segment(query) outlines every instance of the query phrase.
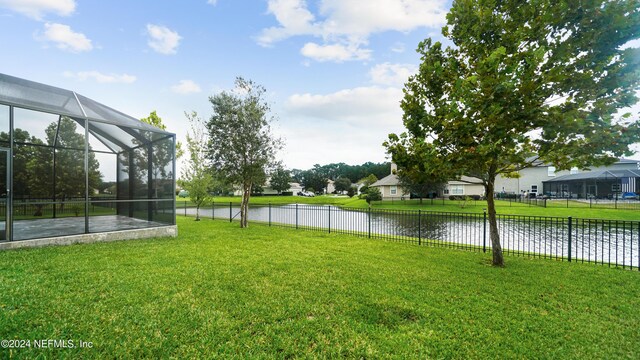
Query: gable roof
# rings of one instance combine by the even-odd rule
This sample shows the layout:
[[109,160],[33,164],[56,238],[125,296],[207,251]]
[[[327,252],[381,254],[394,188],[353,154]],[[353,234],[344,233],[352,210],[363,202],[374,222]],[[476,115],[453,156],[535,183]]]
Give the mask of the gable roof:
[[581,180],[600,179],[598,180],[611,179],[625,178],[632,177],[640,177],[640,171],[638,171],[623,169],[625,170],[604,170],[565,175],[564,176],[560,176],[550,180],[543,181],[543,183],[552,182],[557,182],[570,181]]
[[391,174],[381,179],[370,185],[371,187],[388,186],[395,186],[399,185],[399,179],[397,175],[395,174]]

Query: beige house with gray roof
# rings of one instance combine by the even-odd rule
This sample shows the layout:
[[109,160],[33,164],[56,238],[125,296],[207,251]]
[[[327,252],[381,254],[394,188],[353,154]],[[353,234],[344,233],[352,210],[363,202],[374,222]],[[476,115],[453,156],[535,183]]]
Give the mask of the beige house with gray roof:
[[403,189],[399,184],[399,179],[396,174],[397,170],[397,165],[393,163],[391,165],[391,174],[373,183],[370,187],[375,187],[379,189],[382,195],[382,200],[399,200],[404,198],[408,199],[411,195]]

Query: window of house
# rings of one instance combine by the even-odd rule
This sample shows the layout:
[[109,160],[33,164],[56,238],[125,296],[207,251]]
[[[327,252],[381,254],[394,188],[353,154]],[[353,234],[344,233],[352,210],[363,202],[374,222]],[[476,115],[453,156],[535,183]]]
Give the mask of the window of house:
[[612,184],[611,188],[612,192],[620,192],[620,184],[616,183],[615,183],[613,184]]
[[390,195],[397,195],[397,186],[390,186]]
[[450,185],[450,194],[455,195],[463,195],[464,193],[464,185]]
[[531,185],[531,191],[529,192],[533,193],[537,193],[538,191],[538,186],[536,185]]
[[548,169],[548,175],[549,177],[553,177],[556,176],[555,171],[556,173],[556,168],[554,166],[550,166],[546,169]]

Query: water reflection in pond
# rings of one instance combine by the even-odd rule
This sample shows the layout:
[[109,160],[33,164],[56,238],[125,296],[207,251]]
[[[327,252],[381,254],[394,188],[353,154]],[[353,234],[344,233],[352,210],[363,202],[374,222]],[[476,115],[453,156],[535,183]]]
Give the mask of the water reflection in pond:
[[[389,210],[346,209],[332,206],[294,204],[281,206],[250,206],[248,220],[269,223],[273,225],[345,233],[404,242],[483,249],[491,250],[488,232],[488,225],[483,214],[475,214]],[[576,219],[571,220],[571,233],[568,218],[501,215],[497,219],[503,248],[506,253],[560,259],[569,257],[569,251],[573,260],[617,264],[636,267],[640,266],[640,222]],[[239,207],[227,204],[216,204],[200,211],[202,217],[212,217],[212,211],[215,219],[239,220]],[[184,209],[185,214],[195,215],[195,209]]]

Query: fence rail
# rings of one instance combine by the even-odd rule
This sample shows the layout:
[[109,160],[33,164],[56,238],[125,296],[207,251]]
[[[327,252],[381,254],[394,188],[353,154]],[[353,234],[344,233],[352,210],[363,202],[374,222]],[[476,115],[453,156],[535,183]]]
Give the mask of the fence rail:
[[[307,230],[332,232],[428,246],[438,246],[488,252],[492,250],[489,234],[487,214],[481,214],[411,210],[359,209],[320,205],[293,204],[284,206],[260,205],[250,206],[249,220],[275,226]],[[640,270],[640,221],[632,221],[510,215],[498,215],[497,218],[503,252],[508,255],[542,258],[573,262],[585,262]],[[200,209],[200,216],[231,221],[239,219],[239,205],[231,203],[214,203]],[[187,207],[185,203],[181,212],[186,216],[195,214],[195,208]]]
[[[495,198],[498,204],[511,207],[535,207],[533,206],[548,208],[581,208],[627,210],[640,210],[640,200],[615,198],[611,199],[605,199],[591,198],[587,199],[569,198],[532,198],[516,196],[501,196],[498,193]],[[465,206],[486,206],[486,200],[480,200],[476,197],[455,196],[453,199],[440,197],[436,198],[410,199],[406,197],[391,197],[384,200],[373,202],[373,204],[412,204],[416,205],[421,204],[433,206],[444,206],[454,204]]]

